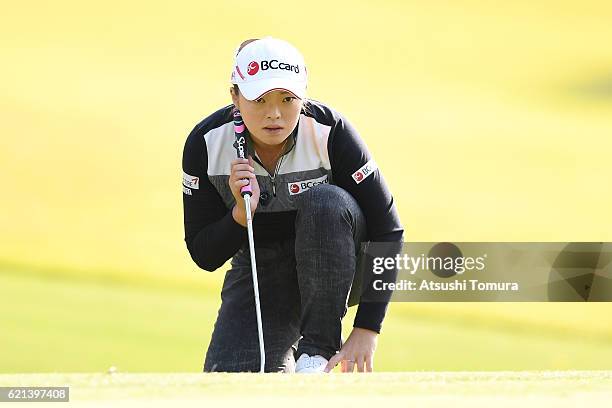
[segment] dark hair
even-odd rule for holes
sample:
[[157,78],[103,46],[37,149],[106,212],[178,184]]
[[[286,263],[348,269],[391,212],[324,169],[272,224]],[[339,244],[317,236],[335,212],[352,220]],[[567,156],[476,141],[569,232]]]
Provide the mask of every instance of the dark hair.
[[[253,39],[248,39],[242,42],[239,47],[236,53],[236,56],[244,47],[245,46],[254,41],[259,40],[259,38],[251,38]],[[308,102],[308,98],[304,98],[303,100],[302,111],[306,113],[310,113],[309,105]],[[241,93],[237,84],[233,84],[233,90],[236,96],[237,96]]]

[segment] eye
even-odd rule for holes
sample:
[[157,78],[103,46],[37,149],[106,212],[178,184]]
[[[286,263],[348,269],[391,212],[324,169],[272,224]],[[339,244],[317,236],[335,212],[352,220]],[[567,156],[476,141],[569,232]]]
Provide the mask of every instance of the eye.
[[259,98],[254,101],[257,103],[263,103],[264,101],[264,99],[263,98]]
[[293,101],[294,100],[298,98],[291,96],[287,96],[289,97],[285,97],[284,100],[284,101],[289,102]]

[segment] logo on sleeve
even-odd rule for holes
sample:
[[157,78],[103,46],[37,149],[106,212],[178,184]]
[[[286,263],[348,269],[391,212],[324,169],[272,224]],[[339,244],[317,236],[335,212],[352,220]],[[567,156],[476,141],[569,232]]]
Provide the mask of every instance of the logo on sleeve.
[[183,193],[187,195],[192,195],[192,191],[191,189],[184,186],[183,187]]
[[328,174],[318,178],[300,181],[297,181],[288,183],[288,189],[290,195],[296,195],[308,190],[313,187],[320,184],[329,183],[328,178]]
[[374,172],[377,168],[377,166],[374,160],[370,159],[367,163],[360,168],[354,173],[353,172],[352,177],[357,184],[361,183],[364,180],[372,174],[374,173]]
[[183,171],[183,185],[192,189],[199,189],[199,177],[193,176],[188,174]]

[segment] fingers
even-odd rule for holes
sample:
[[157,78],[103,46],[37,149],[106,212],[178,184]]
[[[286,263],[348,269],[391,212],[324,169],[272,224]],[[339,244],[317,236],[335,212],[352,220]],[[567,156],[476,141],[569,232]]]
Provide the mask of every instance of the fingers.
[[231,174],[233,175],[237,172],[243,171],[247,172],[254,173],[255,170],[252,164],[254,163],[248,161],[245,159],[237,159],[231,162]]
[[328,362],[324,370],[324,372],[328,373],[329,372],[334,369],[337,364],[342,360],[342,357],[340,353],[334,355]]
[[340,353],[338,353],[330,359],[324,370],[327,373],[334,369],[339,362],[341,364],[341,373],[351,373],[355,372],[355,367],[357,370],[357,372],[373,372],[373,356],[369,355],[348,357]]
[[231,161],[231,165],[233,166],[239,164],[248,164],[253,162],[250,160],[250,156],[249,155],[249,159],[237,158]]
[[355,362],[356,361],[352,360],[348,359],[350,360],[346,360],[346,369],[342,372],[348,373],[352,373],[354,372]]
[[365,363],[364,358],[360,356],[361,357],[358,357],[356,362],[357,366],[357,371],[363,373],[365,369]]
[[373,372],[373,359],[372,355],[369,355],[365,357],[366,372]]
[[240,190],[243,187],[251,183],[256,181],[255,170],[252,165],[253,163],[246,159],[236,159],[231,162],[230,181],[229,179],[230,186],[234,188],[236,192]]
[[251,171],[247,170],[240,170],[234,172],[234,179],[251,179],[255,178],[255,174]]
[[249,180],[247,179],[240,179],[234,181],[233,184],[236,189],[240,189],[244,186],[248,185],[249,184]]
[[345,357],[340,361],[342,373],[352,373],[356,371],[364,373],[367,372],[373,372],[373,361],[372,356],[366,356],[354,356],[353,358],[349,358]]
[[244,171],[254,173],[254,168],[250,165],[246,163],[240,163],[235,165],[234,164],[231,168],[233,174],[234,173],[238,171]]

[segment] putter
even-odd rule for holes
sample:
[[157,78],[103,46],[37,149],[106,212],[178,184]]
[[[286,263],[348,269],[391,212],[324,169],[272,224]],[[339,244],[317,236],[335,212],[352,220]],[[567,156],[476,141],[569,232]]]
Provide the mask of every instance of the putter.
[[[247,226],[251,264],[252,276],[254,291],[259,340],[260,356],[260,373],[264,373],[265,359],[265,352],[262,323],[259,294],[257,274],[255,253],[252,220],[252,215],[250,205],[250,199],[252,195],[251,183],[241,188],[241,194],[245,202]],[[235,109],[233,114],[234,118],[235,143],[234,145],[236,149],[238,158],[247,158],[246,153],[246,139],[244,135],[245,127],[239,110]]]

